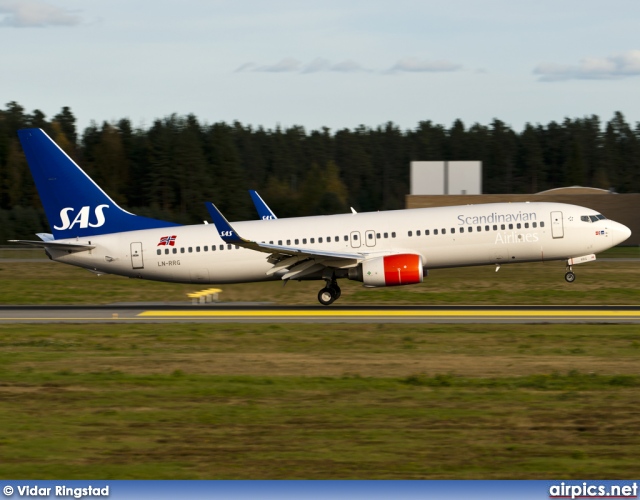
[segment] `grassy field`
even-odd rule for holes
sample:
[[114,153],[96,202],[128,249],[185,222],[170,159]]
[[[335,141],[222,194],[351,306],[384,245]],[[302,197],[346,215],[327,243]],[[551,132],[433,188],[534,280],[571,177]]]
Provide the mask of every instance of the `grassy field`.
[[[366,289],[360,283],[347,280],[339,281],[344,293],[336,305],[393,304],[604,304],[640,304],[640,262],[615,261],[598,261],[573,267],[578,277],[573,284],[564,281],[564,263],[558,262],[504,265],[497,274],[492,266],[432,270],[423,284],[394,288]],[[53,262],[0,261],[0,304],[93,304],[103,304],[123,302],[164,302],[187,301],[186,293],[206,287],[201,285],[172,284],[129,279],[116,276],[97,276],[85,270]],[[323,282],[309,282],[291,282],[284,288],[282,282],[234,285],[222,285],[221,300],[226,302],[243,301],[272,302],[278,304],[318,305],[317,294]],[[628,249],[623,248],[604,256],[628,256],[638,248]]]
[[[50,479],[197,479],[480,478],[636,478],[640,472],[640,325],[321,325],[161,324],[49,325],[0,325],[0,478]],[[577,282],[566,284],[563,263],[503,266],[498,274],[490,267],[432,271],[424,284],[394,289],[363,289],[359,283],[343,281],[341,304],[640,304],[640,264],[621,260],[576,266]],[[54,303],[61,304],[182,301],[197,287],[100,276],[58,263],[0,261],[0,304]],[[222,285],[224,300],[316,305],[317,282]]]
[[155,479],[274,478],[635,478],[640,472],[640,416],[638,412],[640,345],[640,327],[629,325],[205,325],[1,325],[0,336],[0,478],[150,478]]

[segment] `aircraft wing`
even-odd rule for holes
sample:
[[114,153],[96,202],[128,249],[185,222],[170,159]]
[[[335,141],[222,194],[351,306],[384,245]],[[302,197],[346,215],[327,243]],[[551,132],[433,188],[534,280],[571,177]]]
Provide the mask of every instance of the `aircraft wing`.
[[227,243],[269,254],[268,261],[274,266],[266,273],[270,275],[282,271],[289,270],[281,279],[296,279],[318,271],[326,267],[343,268],[353,267],[366,259],[367,254],[354,252],[341,252],[325,251],[316,249],[277,245],[262,243],[245,239],[239,235],[213,203],[207,202],[206,205],[221,238]]

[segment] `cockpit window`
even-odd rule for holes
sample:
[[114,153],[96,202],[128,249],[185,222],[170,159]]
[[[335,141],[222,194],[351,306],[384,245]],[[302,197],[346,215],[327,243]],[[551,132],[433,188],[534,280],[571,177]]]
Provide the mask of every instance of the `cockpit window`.
[[596,222],[599,220],[607,220],[605,216],[601,214],[596,214],[598,215],[585,215],[580,217],[580,220],[584,222],[590,222],[588,223]]

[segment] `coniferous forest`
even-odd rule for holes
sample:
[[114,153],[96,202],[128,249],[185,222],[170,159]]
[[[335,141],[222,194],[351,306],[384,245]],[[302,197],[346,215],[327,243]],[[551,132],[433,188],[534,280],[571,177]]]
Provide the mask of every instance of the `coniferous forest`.
[[270,129],[238,123],[201,123],[195,115],[173,115],[157,120],[148,128],[135,127],[128,119],[93,125],[79,132],[71,108],[65,107],[50,119],[37,109],[30,113],[14,101],[0,111],[0,245],[8,239],[33,239],[35,233],[50,231],[16,133],[19,128],[42,127],[118,204],[134,213],[181,223],[197,223],[209,218],[203,203],[212,200],[230,220],[257,219],[247,189],[256,189],[279,217],[341,213],[353,206],[358,212],[403,208],[409,189],[409,163],[416,160],[481,160],[483,164],[483,193],[531,193],[575,184],[614,190],[620,193],[640,192],[640,123],[629,124],[619,111],[606,124],[596,115],[545,124],[528,124],[519,132],[497,118],[489,124],[465,124],[458,119],[449,127],[426,120],[407,131],[390,122],[373,128],[362,125],[354,129],[308,131],[299,126]]

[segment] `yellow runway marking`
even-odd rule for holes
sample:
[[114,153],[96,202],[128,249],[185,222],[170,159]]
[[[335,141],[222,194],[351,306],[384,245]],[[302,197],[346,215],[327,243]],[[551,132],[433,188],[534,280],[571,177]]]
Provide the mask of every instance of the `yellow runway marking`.
[[266,317],[306,318],[311,317],[345,317],[349,318],[368,317],[496,317],[583,317],[627,317],[640,318],[640,311],[589,311],[555,310],[530,310],[496,311],[453,310],[449,311],[399,310],[382,311],[370,310],[343,310],[336,309],[315,311],[301,310],[246,310],[230,311],[226,310],[218,311],[213,310],[193,311],[145,311],[139,314],[138,317],[243,317],[251,318]]

